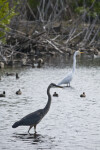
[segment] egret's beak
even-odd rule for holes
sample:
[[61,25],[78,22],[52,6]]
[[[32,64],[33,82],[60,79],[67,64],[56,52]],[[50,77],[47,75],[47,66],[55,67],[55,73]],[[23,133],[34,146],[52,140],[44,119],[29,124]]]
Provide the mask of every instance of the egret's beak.
[[81,52],[79,53],[83,53],[85,52]]

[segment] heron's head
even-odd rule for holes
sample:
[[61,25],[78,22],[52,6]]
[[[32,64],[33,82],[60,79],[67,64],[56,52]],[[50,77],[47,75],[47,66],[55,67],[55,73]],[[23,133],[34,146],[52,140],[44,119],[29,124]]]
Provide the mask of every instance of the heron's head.
[[48,86],[51,88],[56,88],[54,87],[62,88],[64,87],[54,84],[56,83],[52,83]]

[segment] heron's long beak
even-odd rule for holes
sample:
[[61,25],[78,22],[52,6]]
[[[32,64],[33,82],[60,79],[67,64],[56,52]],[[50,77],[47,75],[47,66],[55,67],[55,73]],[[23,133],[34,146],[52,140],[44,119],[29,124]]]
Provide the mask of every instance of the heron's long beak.
[[64,87],[57,85],[54,87],[62,88]]

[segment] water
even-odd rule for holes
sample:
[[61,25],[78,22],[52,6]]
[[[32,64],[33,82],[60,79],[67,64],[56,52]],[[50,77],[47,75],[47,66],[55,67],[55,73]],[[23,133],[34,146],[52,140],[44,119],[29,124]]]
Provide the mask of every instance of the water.
[[[6,98],[0,98],[0,149],[7,149],[12,150],[16,149],[21,150],[50,150],[100,150],[100,59],[93,60],[89,59],[84,60],[77,60],[77,66],[76,73],[72,82],[71,83],[71,87],[62,89],[51,89],[51,95],[56,91],[59,95],[59,97],[52,97],[52,103],[49,112],[37,126],[37,135],[33,135],[34,131],[33,127],[30,131],[31,135],[27,135],[28,127],[19,127],[15,129],[12,128],[12,124],[19,119],[28,114],[40,108],[44,107],[47,101],[46,89],[51,82],[57,83],[66,76],[66,75],[71,69],[72,64],[71,59],[68,64],[65,58],[59,62],[56,58],[56,60],[49,59],[48,63],[44,67],[39,69],[37,68],[28,68],[30,67],[22,68],[10,68],[1,70],[0,74],[2,75],[2,79],[0,82],[0,93],[5,90],[6,92]],[[7,72],[19,72],[20,79],[16,80],[15,77],[8,77],[4,74]],[[18,89],[22,89],[22,95],[16,95],[15,93]],[[80,98],[80,96],[84,91],[86,94],[86,98]]]

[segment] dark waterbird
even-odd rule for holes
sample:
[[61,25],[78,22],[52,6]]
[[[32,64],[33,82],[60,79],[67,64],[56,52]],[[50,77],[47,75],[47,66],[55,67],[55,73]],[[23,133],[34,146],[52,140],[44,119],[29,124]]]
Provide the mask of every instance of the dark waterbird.
[[2,94],[0,94],[0,97],[5,97],[5,92],[4,90]]
[[16,75],[16,79],[19,79],[19,76],[17,72]]
[[86,97],[86,95],[84,91],[83,94],[80,95],[80,97]]
[[51,103],[51,98],[50,89],[54,87],[62,88],[62,87],[57,85],[53,83],[51,83],[48,87],[47,89],[48,101],[46,105],[43,109],[40,109],[36,111],[31,113],[24,117],[20,120],[14,123],[12,127],[15,128],[19,126],[30,126],[28,132],[28,134],[30,130],[33,126],[34,128],[35,134],[36,132],[36,127],[37,125],[47,113],[49,111]]
[[58,97],[58,95],[55,91],[53,95],[54,97]]
[[8,73],[7,71],[6,75],[9,76],[14,76],[16,74],[12,73]]
[[20,89],[17,91],[16,92],[17,95],[21,95],[22,93]]

